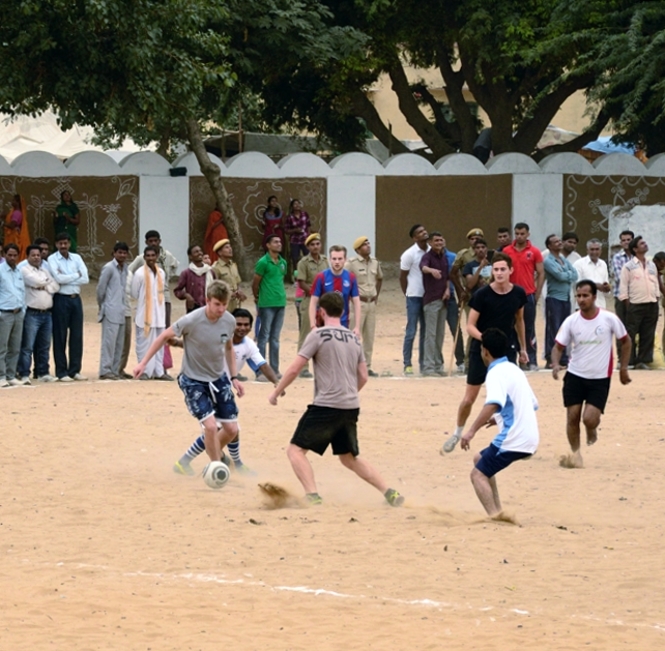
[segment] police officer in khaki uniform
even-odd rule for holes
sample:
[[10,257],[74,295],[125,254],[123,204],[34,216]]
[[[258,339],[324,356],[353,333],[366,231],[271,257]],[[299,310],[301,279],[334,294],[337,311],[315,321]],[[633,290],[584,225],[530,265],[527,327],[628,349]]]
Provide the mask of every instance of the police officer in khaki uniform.
[[[301,322],[298,343],[298,349],[299,351],[311,329],[309,316],[310,294],[312,285],[316,276],[329,267],[328,258],[321,254],[322,243],[320,233],[313,233],[307,237],[305,243],[310,253],[299,260],[297,267],[297,282],[299,286],[304,293],[304,297],[300,306]],[[313,377],[306,365],[300,373],[299,377],[309,378]]]
[[228,284],[231,290],[227,308],[228,313],[233,312],[236,308],[241,307],[241,303],[246,300],[246,296],[239,288],[241,280],[236,263],[232,261],[233,251],[229,239],[222,239],[215,243],[213,250],[218,254],[218,259],[213,266],[213,270],[218,278]]
[[473,228],[466,234],[469,241],[469,246],[463,249],[458,252],[450,274],[458,296],[459,303],[467,303],[470,297],[466,290],[466,284],[465,280],[462,276],[462,271],[465,265],[470,262],[475,258],[474,244],[477,239],[484,239],[484,234],[481,228]]
[[[367,237],[361,236],[356,239],[353,245],[357,255],[347,261],[346,268],[353,273],[357,279],[361,303],[360,330],[363,348],[369,376],[378,378],[378,374],[371,369],[372,357],[376,323],[376,307],[382,284],[383,275],[380,262],[371,255],[371,246]],[[352,329],[355,324],[351,324]]]

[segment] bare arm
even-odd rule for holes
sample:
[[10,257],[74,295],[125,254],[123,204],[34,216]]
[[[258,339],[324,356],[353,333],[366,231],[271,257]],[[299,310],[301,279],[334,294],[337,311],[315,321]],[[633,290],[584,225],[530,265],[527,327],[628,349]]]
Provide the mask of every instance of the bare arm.
[[471,308],[467,320],[467,325],[466,327],[468,335],[480,341],[481,341],[482,337],[481,333],[478,329],[476,325],[480,314],[476,309]]
[[296,358],[284,373],[276,388],[271,393],[268,398],[268,401],[273,405],[277,405],[278,398],[284,391],[295,379],[306,365],[309,361],[304,357],[297,354]]
[[621,340],[620,361],[620,380],[623,385],[625,385],[631,382],[628,372],[628,364],[630,357],[632,345],[631,339],[629,335],[627,335]]
[[254,274],[252,285],[252,291],[255,301],[258,301],[260,284],[261,284],[262,276],[258,274]]
[[231,383],[240,399],[244,394],[244,388],[237,378],[237,368],[235,355],[234,353],[232,339],[230,339],[226,342],[225,349],[225,356],[231,379]]
[[526,346],[525,328],[524,319],[524,309],[523,307],[516,313],[515,320],[515,328],[518,338],[520,349],[519,359],[521,363],[528,364],[528,358]]
[[490,403],[484,405],[481,411],[476,419],[461,439],[461,445],[462,449],[467,450],[470,448],[470,442],[480,428],[486,425],[493,417],[495,413],[499,410],[499,406],[496,404]]
[[400,269],[400,275],[399,280],[401,289],[404,295],[406,295],[407,288],[407,284],[408,270],[404,270]]
[[[376,281],[376,292],[375,302],[378,302],[378,298],[382,287],[382,279],[380,279]],[[663,293],[665,294],[665,290]]]
[[269,364],[265,363],[259,367],[262,374],[275,386],[279,383],[279,379],[275,372]]
[[357,372],[358,384],[358,392],[365,386],[368,381],[368,371],[367,367],[366,362],[362,361],[358,366]]
[[551,352],[552,374],[553,377],[556,381],[558,378],[558,374],[561,369],[560,364],[561,357],[565,348],[559,343],[555,342],[555,344]]
[[535,300],[537,304],[541,295],[545,280],[545,274],[543,261],[536,263],[536,272],[537,276],[536,283],[536,289]]

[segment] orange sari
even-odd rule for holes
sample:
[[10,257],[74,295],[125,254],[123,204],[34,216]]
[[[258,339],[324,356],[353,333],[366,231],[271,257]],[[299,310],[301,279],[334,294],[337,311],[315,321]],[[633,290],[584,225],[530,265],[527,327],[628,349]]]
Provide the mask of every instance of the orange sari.
[[20,232],[18,232],[12,227],[12,216],[14,212],[13,208],[10,209],[5,218],[5,226],[10,228],[4,228],[4,245],[12,243],[17,245],[19,249],[19,262],[27,259],[27,247],[31,244],[27,220],[27,212],[23,201],[21,198],[21,207],[22,219]]
[[204,253],[210,256],[211,262],[212,264],[218,259],[218,255],[213,249],[214,244],[220,240],[224,239],[228,239],[228,233],[223,221],[223,216],[221,212],[217,210],[213,210],[210,215],[208,220],[207,227],[204,239],[204,245],[203,247]]

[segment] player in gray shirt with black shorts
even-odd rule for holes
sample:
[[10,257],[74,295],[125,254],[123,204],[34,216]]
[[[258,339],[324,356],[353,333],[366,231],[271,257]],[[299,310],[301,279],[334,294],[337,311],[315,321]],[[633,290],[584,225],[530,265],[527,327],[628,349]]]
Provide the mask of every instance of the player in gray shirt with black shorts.
[[295,473],[305,490],[307,499],[313,504],[322,504],[322,499],[318,493],[312,467],[306,455],[309,450],[321,455],[332,445],[333,454],[338,456],[341,463],[380,491],[391,506],[400,506],[405,499],[397,491],[388,487],[378,472],[370,463],[360,458],[357,437],[357,421],[359,413],[359,392],[368,380],[368,373],[361,344],[355,334],[339,324],[344,307],[342,295],[330,291],[319,298],[319,307],[325,326],[312,330],[307,337],[296,358],[269,397],[272,406],[312,358],[313,363],[315,393],[313,402],[301,418],[287,450],[287,454]]

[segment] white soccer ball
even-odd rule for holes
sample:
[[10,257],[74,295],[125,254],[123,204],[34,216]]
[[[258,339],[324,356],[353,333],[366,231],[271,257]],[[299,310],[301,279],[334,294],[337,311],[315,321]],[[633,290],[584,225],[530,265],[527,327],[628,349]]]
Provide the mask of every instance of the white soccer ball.
[[206,465],[203,471],[203,478],[205,483],[211,488],[216,489],[220,489],[228,482],[230,475],[229,467],[221,461],[212,461]]

